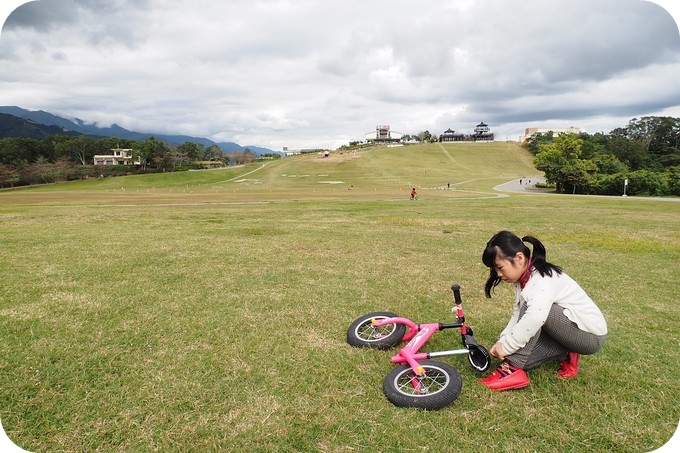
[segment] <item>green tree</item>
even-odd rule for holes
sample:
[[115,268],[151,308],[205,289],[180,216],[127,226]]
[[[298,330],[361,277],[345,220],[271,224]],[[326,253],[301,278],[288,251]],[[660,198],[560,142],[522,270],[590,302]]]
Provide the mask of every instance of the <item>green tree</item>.
[[205,145],[188,141],[179,146],[177,149],[182,152],[192,161],[196,161],[203,160],[205,155]]
[[630,173],[628,177],[629,182],[628,187],[628,195],[653,196],[663,196],[668,194],[669,187],[668,185],[667,174],[643,169]]
[[140,161],[143,169],[146,169],[146,165],[153,164],[158,168],[165,158],[169,148],[159,140],[154,137],[150,137],[143,141],[133,143],[132,148],[134,155],[140,157]]
[[613,155],[632,170],[642,169],[647,159],[647,153],[642,143],[631,140],[619,135],[615,135],[606,145],[606,152]]
[[638,143],[644,150],[645,155],[644,168],[656,171],[660,171],[671,166],[680,165],[680,118],[650,116],[630,120],[626,128],[620,128],[611,132],[617,136],[623,137],[632,142]]
[[545,145],[550,144],[554,140],[554,136],[553,131],[549,131],[545,134],[541,133],[534,133],[524,142],[523,146],[529,150],[533,155],[537,155],[540,150],[541,145]]
[[546,180],[548,183],[555,184],[557,192],[562,192],[563,190],[564,177],[561,170],[565,167],[567,160],[565,156],[555,147],[552,144],[542,145],[542,150],[540,150],[534,159],[534,166],[545,174]]
[[36,161],[42,154],[42,147],[39,141],[31,138],[16,137],[0,138],[0,163],[10,165],[18,168],[29,164]]
[[594,162],[586,159],[581,159],[583,140],[574,134],[561,134],[550,143],[539,145],[539,151],[534,160],[534,164],[537,169],[544,172],[547,181],[555,184],[558,192],[570,191],[574,193],[587,192],[589,184],[593,181],[597,167]]
[[625,136],[630,140],[640,142],[648,153],[649,149],[654,139],[655,132],[658,125],[658,123],[655,117],[644,117],[640,119],[634,118],[629,121],[628,125],[624,130]]
[[598,173],[603,174],[611,174],[622,173],[628,171],[628,167],[624,164],[615,156],[611,154],[607,153],[599,153],[591,160],[596,164]]
[[649,151],[651,159],[654,163],[655,169],[662,170],[674,166],[680,165],[680,118],[662,117],[657,117],[657,125],[652,143],[650,144]]
[[593,184],[592,184],[590,193],[600,195],[622,195],[624,187],[624,182],[627,178],[627,173],[616,173],[614,174],[599,174]]
[[565,189],[571,188],[572,193],[587,193],[590,189],[591,184],[594,182],[597,169],[597,167],[593,161],[585,159],[569,159],[562,170],[562,174],[564,175],[564,185]]
[[97,154],[101,155],[110,154],[112,149],[132,149],[134,141],[133,140],[123,139],[115,137],[105,137],[94,141],[93,146],[93,155]]
[[433,137],[429,130],[424,130],[426,131],[422,131],[417,135],[417,139],[421,142],[427,142],[431,141]]
[[598,133],[592,135],[585,133],[581,133],[577,136],[583,140],[581,159],[591,159],[599,154],[604,153],[606,149],[606,145],[610,138],[606,135],[598,132]]
[[79,136],[75,137],[69,137],[65,140],[59,141],[54,145],[55,151],[55,156],[58,158],[64,156],[75,162],[85,165],[92,163],[96,148],[94,147],[95,140],[85,136]]
[[668,194],[675,196],[680,196],[680,166],[673,166],[668,171]]

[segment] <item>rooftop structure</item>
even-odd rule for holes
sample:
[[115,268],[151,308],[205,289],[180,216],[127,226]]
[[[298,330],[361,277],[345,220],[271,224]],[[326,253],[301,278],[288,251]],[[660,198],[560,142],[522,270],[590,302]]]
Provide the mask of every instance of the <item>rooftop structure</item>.
[[377,125],[374,138],[368,137],[374,133],[370,132],[365,134],[367,142],[371,142],[377,144],[387,144],[396,143],[400,142],[403,134],[390,130],[390,125]]
[[476,126],[473,134],[466,134],[461,132],[457,132],[449,128],[444,133],[439,136],[439,141],[442,142],[465,141],[494,141],[494,133],[490,129],[488,125],[482,122]]

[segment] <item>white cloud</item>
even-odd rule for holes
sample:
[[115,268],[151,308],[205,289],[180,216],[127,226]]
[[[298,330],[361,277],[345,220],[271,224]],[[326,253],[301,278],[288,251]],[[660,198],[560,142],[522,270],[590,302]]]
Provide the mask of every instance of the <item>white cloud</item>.
[[680,89],[675,81],[680,71],[680,33],[670,14],[652,3],[641,0],[508,0],[425,2],[374,0],[315,1],[232,0],[228,2],[164,0],[54,0],[32,2],[17,9],[7,20],[0,36],[0,105],[16,105],[144,132],[185,134],[272,148],[334,147],[361,138],[377,124],[390,124],[393,130],[414,134],[426,129],[435,134],[449,128],[469,131],[482,120],[491,126],[499,138],[515,138],[527,127],[548,124],[555,127],[573,126],[605,131],[626,125],[629,119],[650,114],[680,115]]

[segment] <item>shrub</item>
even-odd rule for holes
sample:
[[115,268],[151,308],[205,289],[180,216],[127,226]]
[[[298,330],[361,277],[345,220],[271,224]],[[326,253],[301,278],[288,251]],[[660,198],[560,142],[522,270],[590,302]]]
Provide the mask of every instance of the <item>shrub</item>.
[[668,188],[667,173],[662,173],[654,172],[647,170],[638,170],[629,174],[628,195],[651,196],[663,196],[668,194]]
[[591,186],[591,194],[602,195],[623,195],[624,183],[627,176],[626,173],[617,173],[615,174],[599,174]]
[[680,196],[680,166],[674,166],[669,169],[668,174],[668,195],[676,196]]

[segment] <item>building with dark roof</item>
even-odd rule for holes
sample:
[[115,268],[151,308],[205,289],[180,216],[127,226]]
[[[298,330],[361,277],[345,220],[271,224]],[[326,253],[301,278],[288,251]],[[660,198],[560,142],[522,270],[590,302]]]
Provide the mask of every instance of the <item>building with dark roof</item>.
[[488,125],[482,122],[476,126],[473,134],[466,134],[454,131],[450,128],[439,136],[439,142],[447,142],[470,141],[494,141],[494,133],[490,129]]

